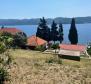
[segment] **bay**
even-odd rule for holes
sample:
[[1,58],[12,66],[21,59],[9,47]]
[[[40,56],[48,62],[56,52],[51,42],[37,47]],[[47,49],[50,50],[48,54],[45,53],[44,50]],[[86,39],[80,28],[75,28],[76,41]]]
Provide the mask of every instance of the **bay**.
[[[90,42],[91,42],[91,24],[78,24],[76,25],[78,33],[78,37],[79,43],[77,44],[85,44],[85,45]],[[16,25],[12,26],[6,26],[4,27],[11,28],[15,28],[19,29],[23,31],[27,34],[28,37],[36,34],[37,29],[37,25]],[[63,43],[69,43],[68,36],[69,31],[70,27],[70,24],[63,24],[64,34],[64,39]]]

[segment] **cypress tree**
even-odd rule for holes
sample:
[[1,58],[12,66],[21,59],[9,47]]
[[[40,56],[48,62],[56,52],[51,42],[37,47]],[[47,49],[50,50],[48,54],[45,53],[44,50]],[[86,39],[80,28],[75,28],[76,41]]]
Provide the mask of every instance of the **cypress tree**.
[[58,28],[56,23],[54,22],[56,21],[53,21],[51,27],[51,40],[54,41],[54,45],[56,40],[57,42],[58,38],[58,29],[57,31]]
[[78,35],[75,23],[75,20],[76,19],[72,18],[71,27],[70,28],[68,37],[70,42],[72,43],[70,44],[77,44],[78,42]]
[[63,37],[63,26],[60,22],[59,27],[59,40],[61,44],[64,38]]
[[44,17],[41,19],[40,18],[40,22],[38,26],[36,36],[37,36],[49,42],[50,40],[50,29],[47,25],[47,23]]

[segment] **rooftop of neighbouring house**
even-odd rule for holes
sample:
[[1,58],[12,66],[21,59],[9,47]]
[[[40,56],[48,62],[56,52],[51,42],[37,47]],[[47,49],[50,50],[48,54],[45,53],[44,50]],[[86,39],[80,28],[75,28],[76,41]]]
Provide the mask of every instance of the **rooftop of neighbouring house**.
[[2,28],[4,29],[0,28],[0,32],[7,32],[13,34],[17,33],[18,32],[22,32],[22,31],[16,28]]
[[85,51],[86,50],[86,46],[84,45],[78,45],[66,44],[60,44],[60,49],[67,50],[80,51]]
[[39,46],[44,44],[48,42],[38,37],[35,36],[37,35],[33,35],[29,37],[28,38],[27,43],[28,41],[27,45],[33,46],[37,46],[38,45]]

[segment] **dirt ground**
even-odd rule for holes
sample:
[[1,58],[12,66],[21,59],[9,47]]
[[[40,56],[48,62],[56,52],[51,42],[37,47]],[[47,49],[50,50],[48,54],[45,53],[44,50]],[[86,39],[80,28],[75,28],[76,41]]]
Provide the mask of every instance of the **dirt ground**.
[[82,59],[80,62],[68,60],[62,60],[62,63],[58,63],[52,60],[53,61],[49,61],[50,59],[54,59],[55,60],[57,56],[50,54],[44,54],[40,52],[33,51],[27,50],[14,50],[16,51],[11,51],[11,55],[13,56],[13,61],[14,63],[12,64],[10,69],[8,70],[10,75],[10,80],[9,84],[91,84],[91,62],[90,60],[86,60]]

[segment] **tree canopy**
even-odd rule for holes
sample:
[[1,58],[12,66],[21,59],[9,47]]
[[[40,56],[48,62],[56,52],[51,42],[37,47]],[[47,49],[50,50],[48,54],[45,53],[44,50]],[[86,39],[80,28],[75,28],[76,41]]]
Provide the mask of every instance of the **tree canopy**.
[[58,29],[57,24],[55,22],[54,20],[51,26],[51,40],[54,41],[54,45],[56,40],[57,42],[58,38],[59,33],[57,29]]
[[47,25],[47,23],[44,17],[40,19],[40,22],[38,26],[36,36],[37,36],[47,41],[50,41],[50,29]]
[[63,37],[63,26],[60,22],[59,27],[59,31],[58,29],[59,35],[59,40],[61,44],[64,38]]
[[72,18],[71,27],[70,28],[68,37],[70,42],[72,43],[70,44],[77,44],[78,42],[78,35],[75,23],[75,18]]
[[27,41],[27,35],[25,33],[21,32],[16,34],[13,36],[14,41],[13,42],[13,47],[22,47],[26,45]]

